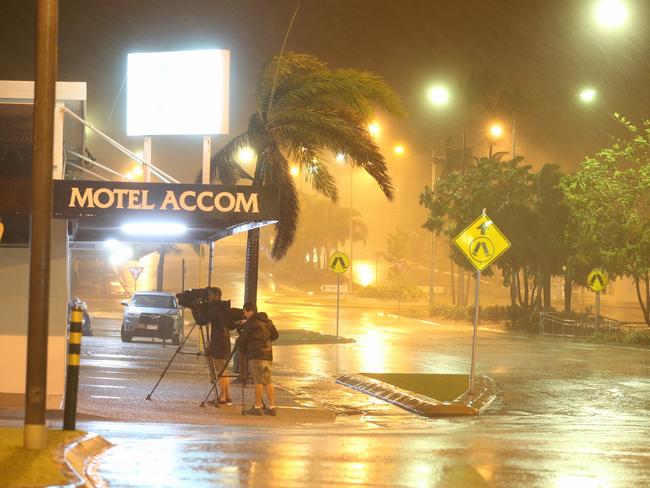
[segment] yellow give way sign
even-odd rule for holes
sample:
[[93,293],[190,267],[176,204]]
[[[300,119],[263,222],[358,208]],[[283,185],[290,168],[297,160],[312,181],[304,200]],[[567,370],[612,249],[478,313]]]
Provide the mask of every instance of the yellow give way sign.
[[591,270],[587,277],[587,283],[592,291],[599,292],[605,289],[608,284],[609,278],[606,272],[599,268],[596,268]]
[[350,261],[347,255],[341,252],[334,252],[330,257],[328,263],[329,269],[337,273],[343,273],[347,271],[350,265]]
[[494,261],[510,247],[510,243],[487,215],[482,214],[455,238],[454,242],[459,249],[468,259],[477,270],[482,271]]

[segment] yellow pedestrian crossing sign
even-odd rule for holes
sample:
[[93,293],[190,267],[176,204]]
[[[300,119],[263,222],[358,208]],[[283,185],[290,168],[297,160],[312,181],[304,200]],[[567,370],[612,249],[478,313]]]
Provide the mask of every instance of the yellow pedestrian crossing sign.
[[350,265],[350,261],[347,255],[341,252],[337,251],[330,256],[328,263],[329,269],[337,273],[343,273],[348,270]]
[[599,268],[596,268],[591,270],[587,277],[587,283],[592,291],[599,292],[603,290],[607,287],[609,279],[606,272]]
[[468,259],[477,270],[482,271],[494,261],[510,247],[510,243],[487,215],[482,214],[455,238],[454,242],[459,249]]

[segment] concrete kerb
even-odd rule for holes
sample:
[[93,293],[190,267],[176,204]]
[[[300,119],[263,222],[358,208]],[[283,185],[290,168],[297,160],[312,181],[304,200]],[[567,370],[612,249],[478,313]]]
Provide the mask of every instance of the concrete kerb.
[[387,383],[361,375],[344,375],[335,381],[340,384],[375,397],[422,416],[428,417],[451,416],[475,416],[485,411],[496,397],[496,389],[494,381],[486,376],[480,377],[477,383],[477,392],[473,395],[465,393],[452,401],[441,401],[408,391]]
[[110,442],[98,435],[94,434],[88,434],[81,440],[67,447],[64,452],[64,460],[72,472],[78,477],[79,481],[73,484],[73,486],[102,487],[107,485],[104,481],[97,473],[98,464],[96,461],[97,456],[105,450],[113,446]]

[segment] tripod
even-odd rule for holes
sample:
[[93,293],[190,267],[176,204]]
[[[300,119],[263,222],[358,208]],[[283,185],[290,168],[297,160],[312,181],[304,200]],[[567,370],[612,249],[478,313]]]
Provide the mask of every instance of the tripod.
[[[146,396],[146,400],[151,400],[152,395],[162,380],[174,360],[178,354],[194,355],[198,357],[202,356],[206,357],[208,368],[211,378],[215,377],[214,367],[212,362],[205,352],[198,351],[194,352],[184,352],[183,347],[197,325],[195,321],[189,332],[185,337],[181,344],[180,344],[162,372],[160,377],[150,393]],[[200,339],[204,345],[208,344],[205,339],[205,333],[202,325],[199,325]],[[216,396],[216,381],[213,386]]]
[[[241,388],[241,414],[246,416],[246,404],[244,400],[244,389],[246,385],[248,377],[248,362],[245,354],[243,354],[239,347],[239,343],[235,342],[231,352],[223,367],[217,376],[217,380],[212,385],[212,386],[199,406],[204,407],[213,391],[215,392],[215,398],[217,398],[217,382],[224,374],[236,352],[239,350],[239,376]],[[218,401],[215,406],[219,406]]]

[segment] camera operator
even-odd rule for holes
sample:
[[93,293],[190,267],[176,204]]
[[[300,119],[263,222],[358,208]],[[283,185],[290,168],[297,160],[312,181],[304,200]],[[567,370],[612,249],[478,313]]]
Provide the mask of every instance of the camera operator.
[[[246,302],[243,307],[243,314],[246,319],[241,333],[238,339],[238,344],[244,354],[248,357],[250,370],[252,374],[255,387],[255,405],[245,413],[256,415],[265,414],[273,416],[277,414],[275,406],[275,394],[272,382],[272,363],[273,357],[272,342],[279,337],[276,327],[264,312],[258,313],[254,302]],[[266,411],[262,411],[262,397],[264,389],[267,395],[268,405]]]
[[[222,292],[220,288],[216,287],[209,287],[207,290],[207,301],[199,300],[191,307],[192,312],[196,322],[200,325],[204,325],[210,322],[211,326],[210,342],[205,351],[211,360],[216,374],[222,371],[226,365],[226,361],[231,352],[230,332],[234,327],[228,318],[221,301]],[[221,404],[226,404],[230,405],[232,402],[229,392],[229,378],[224,375],[218,381],[218,389],[219,393],[218,402]]]

